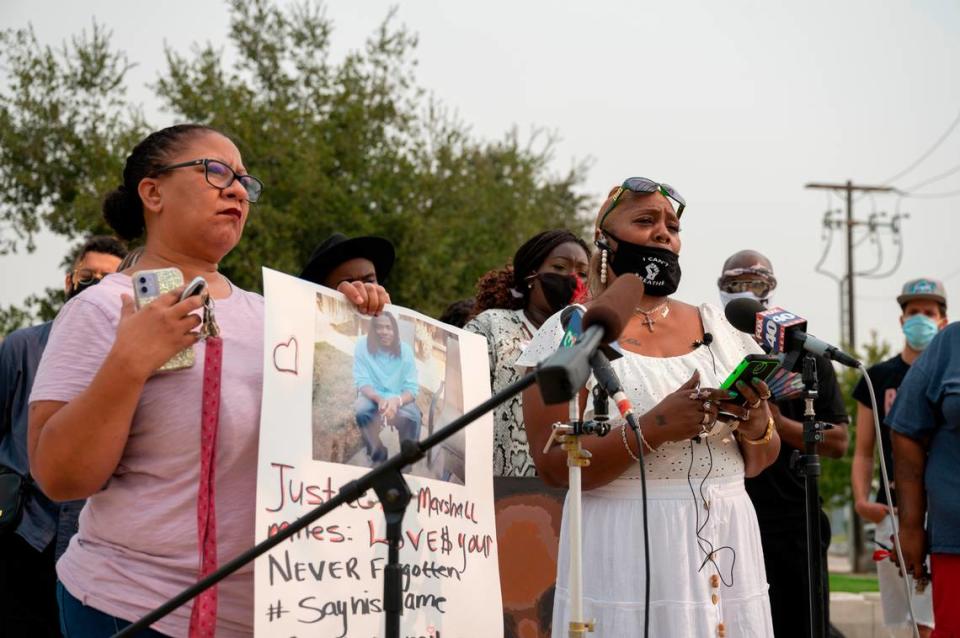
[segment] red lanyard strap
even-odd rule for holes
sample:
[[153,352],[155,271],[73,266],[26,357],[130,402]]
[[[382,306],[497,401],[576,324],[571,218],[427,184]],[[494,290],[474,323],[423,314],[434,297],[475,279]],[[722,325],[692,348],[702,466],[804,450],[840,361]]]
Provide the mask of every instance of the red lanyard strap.
[[[217,433],[219,422],[223,344],[219,336],[211,336],[206,339],[203,379],[201,434],[200,476],[197,503],[198,540],[200,564],[200,579],[217,570],[217,554],[215,500],[215,470]],[[216,626],[217,608],[217,584],[202,592],[195,600],[191,615],[189,631],[190,638],[213,638]]]

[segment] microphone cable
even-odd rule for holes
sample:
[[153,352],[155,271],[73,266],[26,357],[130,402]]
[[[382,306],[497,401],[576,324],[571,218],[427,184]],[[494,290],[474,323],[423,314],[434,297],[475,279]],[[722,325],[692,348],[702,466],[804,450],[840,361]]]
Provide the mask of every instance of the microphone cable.
[[860,370],[863,374],[870,397],[880,466],[881,481],[890,511],[888,515],[891,519],[895,552],[903,575],[903,580],[906,591],[908,607],[914,638],[919,638],[919,634],[913,602],[913,593],[911,585],[912,576],[906,571],[900,540],[899,522],[894,512],[888,472],[885,461],[882,446],[882,435],[877,408],[877,403],[873,385],[865,365],[861,362]]
[[644,627],[643,634],[644,638],[648,638],[650,613],[650,595],[651,581],[649,535],[648,530],[648,510],[644,460],[645,451],[638,421],[634,413],[630,412],[626,416],[627,423],[633,431],[638,447],[638,461],[640,469],[641,498],[643,522],[644,568],[645,587],[644,592]]

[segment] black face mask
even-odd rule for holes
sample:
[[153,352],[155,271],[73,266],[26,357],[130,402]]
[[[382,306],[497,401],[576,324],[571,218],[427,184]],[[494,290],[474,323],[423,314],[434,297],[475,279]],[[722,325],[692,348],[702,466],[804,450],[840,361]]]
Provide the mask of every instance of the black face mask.
[[640,245],[621,240],[605,230],[601,232],[617,241],[617,250],[613,251],[602,239],[597,241],[597,246],[612,253],[610,267],[615,274],[634,273],[643,279],[646,294],[656,297],[663,297],[673,294],[679,286],[681,275],[678,255],[669,249]]
[[78,283],[74,284],[66,295],[66,300],[70,300],[85,290],[99,283],[100,279],[96,279],[90,282],[82,283]]
[[557,273],[540,273],[535,276],[540,280],[541,289],[552,313],[557,312],[564,308],[571,303],[577,287],[578,281],[576,277],[571,275],[564,275]]

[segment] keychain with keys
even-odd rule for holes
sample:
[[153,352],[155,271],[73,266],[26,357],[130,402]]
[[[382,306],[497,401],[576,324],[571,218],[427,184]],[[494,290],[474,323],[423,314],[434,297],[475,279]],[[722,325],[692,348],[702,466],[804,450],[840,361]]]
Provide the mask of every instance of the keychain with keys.
[[204,294],[202,323],[200,332],[202,340],[212,337],[218,337],[221,332],[215,318],[214,311],[214,304],[210,294]]

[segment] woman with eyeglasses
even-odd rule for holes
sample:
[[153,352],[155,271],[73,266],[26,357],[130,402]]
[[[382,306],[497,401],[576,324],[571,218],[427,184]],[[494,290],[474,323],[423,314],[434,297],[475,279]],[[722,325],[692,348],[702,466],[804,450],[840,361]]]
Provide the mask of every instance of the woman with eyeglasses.
[[[218,264],[239,242],[253,202],[261,196],[262,182],[248,174],[237,146],[226,135],[203,125],[185,124],[158,130],[141,141],[127,158],[120,187],[106,196],[103,215],[120,237],[133,240],[145,232],[147,238],[135,270],[178,268],[187,282],[200,275],[206,280],[222,347],[220,365],[209,341],[200,341],[200,295],[180,300],[181,289],[169,292],[135,311],[130,269],[110,276],[66,305],[56,320],[31,396],[28,446],[33,476],[48,495],[57,500],[89,497],[80,519],[80,530],[57,565],[61,626],[70,637],[101,637],[115,633],[198,580],[198,564],[207,573],[253,544],[257,453],[263,362],[263,298],[239,288],[219,271]],[[156,622],[146,636],[183,636],[196,631],[222,637],[251,635],[253,624],[253,568],[251,563],[220,583],[215,590]],[[382,308],[382,288],[347,284],[340,288],[354,304],[374,314]],[[195,364],[185,369],[157,372],[172,356],[189,347],[195,351]]]
[[[569,231],[559,229],[537,233],[517,249],[510,266],[488,272],[478,282],[473,318],[464,326],[465,330],[479,334],[487,340],[492,390],[497,392],[520,378],[515,362],[543,322],[549,317],[586,293],[585,283],[590,253],[586,242]],[[513,477],[536,476],[536,470],[529,452],[519,396],[494,410],[494,475]]]
[[[590,288],[596,298],[620,275],[633,272],[644,279],[645,290],[619,340],[624,356],[612,363],[639,416],[642,444],[619,422],[605,438],[582,437],[582,445],[592,453],[591,464],[583,469],[582,521],[584,618],[596,619],[598,636],[643,637],[645,620],[649,620],[649,636],[773,636],[757,518],[743,484],[744,476],[756,475],[776,459],[780,443],[765,400],[771,395],[762,380],[736,386],[747,404],[734,403],[726,391],[716,389],[747,354],[761,352],[754,342],[727,323],[721,310],[710,304],[690,305],[673,297],[680,282],[680,219],[686,203],[673,187],[644,178],[631,178],[610,192],[596,219],[595,242],[599,250],[590,263]],[[568,474],[566,453],[556,444],[544,453],[554,423],[568,421],[568,406],[545,406],[535,387],[524,392],[523,409],[532,457],[542,478],[551,485],[566,485]],[[570,618],[569,549],[571,531],[567,526],[566,505],[562,531],[552,635],[567,636]],[[545,322],[517,365],[531,368],[556,349],[565,333],[556,314]],[[650,562],[646,564],[639,459],[642,454],[645,466]],[[646,607],[645,570],[650,572],[649,607]],[[581,391],[581,409],[589,402]]]

